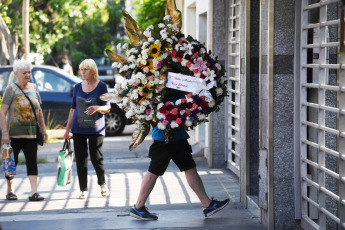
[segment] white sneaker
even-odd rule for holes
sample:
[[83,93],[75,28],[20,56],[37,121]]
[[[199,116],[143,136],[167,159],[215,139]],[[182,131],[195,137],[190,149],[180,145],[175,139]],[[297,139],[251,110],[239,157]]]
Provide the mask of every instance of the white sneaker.
[[79,199],[86,199],[88,195],[88,191],[81,191],[81,195],[80,193]]
[[101,188],[101,195],[104,197],[108,196],[109,194],[110,196],[110,192],[106,184],[104,184],[100,186]]

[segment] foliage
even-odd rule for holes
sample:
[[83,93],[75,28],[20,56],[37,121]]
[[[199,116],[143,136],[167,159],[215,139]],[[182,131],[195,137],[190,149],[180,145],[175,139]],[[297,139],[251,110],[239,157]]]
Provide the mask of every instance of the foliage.
[[[19,156],[18,161],[18,165],[24,165],[26,164],[26,160],[24,156]],[[38,164],[42,163],[46,163],[48,162],[46,158],[37,157],[39,158],[37,158],[37,162]]]
[[[87,54],[103,53],[104,49],[109,47],[114,42],[120,39],[124,33],[121,23],[121,11],[124,7],[124,0],[31,0],[29,12],[30,20],[30,51],[43,54],[47,63],[55,64],[62,57],[64,53],[69,53],[73,63],[78,64]],[[0,2],[0,13],[12,33],[16,29],[19,33],[19,39],[21,39],[22,27],[22,0],[6,0]]]
[[[158,25],[158,24],[163,22],[162,18],[165,16],[165,12],[166,0],[134,0],[134,12],[136,15],[136,20],[140,27],[144,29],[151,25]],[[159,34],[159,30],[156,26],[153,31],[154,34]]]

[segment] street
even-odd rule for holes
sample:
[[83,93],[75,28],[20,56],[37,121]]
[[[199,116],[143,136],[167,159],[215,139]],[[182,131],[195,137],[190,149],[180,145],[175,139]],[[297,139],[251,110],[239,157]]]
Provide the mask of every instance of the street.
[[30,185],[26,177],[26,169],[24,165],[17,166],[17,175],[14,180],[14,189],[18,197],[17,201],[5,201],[6,187],[6,182],[4,178],[0,179],[0,222],[4,230],[37,229],[37,230],[50,229],[196,229],[265,229],[239,201],[239,193],[238,178],[227,169],[210,169],[207,165],[205,158],[195,155],[198,171],[203,181],[208,195],[220,200],[230,198],[230,204],[221,211],[206,219],[203,214],[201,205],[197,197],[188,185],[183,172],[182,174],[172,161],[164,176],[158,179],[156,185],[147,202],[147,206],[151,212],[158,215],[158,221],[140,221],[129,216],[129,210],[136,201],[143,176],[147,170],[149,162],[147,155],[149,146],[152,142],[149,136],[141,145],[131,152],[128,149],[133,127],[128,127],[122,136],[116,137],[106,137],[104,143],[104,153],[107,181],[111,194],[106,198],[102,197],[95,172],[91,163],[89,161],[89,197],[85,200],[78,199],[79,188],[75,165],[73,167],[73,175],[72,184],[62,187],[57,186],[56,182],[57,170],[57,165],[54,161],[62,147],[63,142],[53,143],[46,143],[39,151],[39,157],[44,157],[53,163],[39,164],[38,192],[46,199],[41,202],[29,202]]

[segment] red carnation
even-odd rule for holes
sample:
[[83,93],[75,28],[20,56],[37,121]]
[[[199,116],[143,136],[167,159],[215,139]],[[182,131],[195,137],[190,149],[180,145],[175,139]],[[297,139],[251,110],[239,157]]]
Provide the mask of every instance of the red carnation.
[[205,79],[206,77],[203,73],[202,75],[201,73],[200,78]]
[[182,58],[177,58],[177,62],[182,62]]
[[187,105],[188,108],[192,108],[193,104],[192,102],[188,102]]
[[159,110],[160,113],[165,114],[166,113],[166,109],[163,105]]
[[205,101],[201,101],[200,106],[200,107],[204,109],[205,108],[207,107],[208,103]]
[[177,53],[176,51],[172,51],[172,57],[175,58]]
[[194,113],[197,114],[200,112],[199,109],[194,109]]
[[197,51],[195,54],[194,52],[194,57],[197,57],[199,53]]
[[185,112],[185,114],[189,115],[191,112],[190,108],[189,110],[188,108]]
[[183,44],[183,41],[181,40],[177,42],[181,45]]
[[192,64],[189,60],[186,64],[187,67],[189,68]]
[[181,124],[182,122],[183,121],[179,118],[177,118],[175,122],[178,124]]
[[172,121],[174,119],[174,115],[170,113],[166,115],[166,120],[168,121]]
[[199,72],[198,69],[193,69],[193,73],[196,74]]
[[177,53],[177,57],[182,58],[184,53],[182,51],[178,51]]
[[174,107],[172,104],[168,104],[170,105],[166,105],[168,106],[166,107],[168,111],[170,111],[175,108]]

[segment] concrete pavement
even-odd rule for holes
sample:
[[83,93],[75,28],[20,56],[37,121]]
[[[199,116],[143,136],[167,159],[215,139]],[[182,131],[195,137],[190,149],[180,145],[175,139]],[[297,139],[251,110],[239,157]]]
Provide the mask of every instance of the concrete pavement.
[[[151,143],[149,137],[146,141],[131,153],[128,149],[130,137],[126,132],[120,137],[105,137],[104,148],[105,166],[108,185],[111,192],[110,196],[106,198],[101,197],[100,190],[93,166],[89,162],[89,197],[85,200],[78,200],[79,191],[78,180],[74,163],[72,184],[62,187],[56,185],[57,168],[56,163],[39,164],[39,171],[38,192],[47,199],[41,202],[29,202],[28,198],[30,190],[29,182],[26,177],[26,166],[18,166],[17,175],[14,181],[15,194],[19,197],[17,201],[5,201],[6,187],[6,179],[0,178],[0,222],[3,230],[38,229],[116,229],[225,229],[265,229],[252,214],[245,209],[239,201],[239,189],[237,177],[226,169],[212,169],[208,168],[206,161],[203,157],[195,157],[199,173],[204,183],[208,195],[220,199],[230,198],[231,203],[221,211],[210,217],[205,218],[202,213],[201,205],[197,197],[189,187],[185,177],[172,162],[164,176],[159,178],[156,185],[147,202],[147,206],[151,212],[158,215],[158,221],[140,221],[133,218],[128,215],[130,208],[135,202],[138,195],[142,178],[148,167],[149,161],[147,157],[148,148]],[[39,156],[54,162],[62,143],[47,143],[40,149]]]

